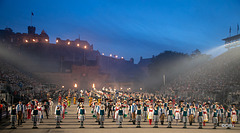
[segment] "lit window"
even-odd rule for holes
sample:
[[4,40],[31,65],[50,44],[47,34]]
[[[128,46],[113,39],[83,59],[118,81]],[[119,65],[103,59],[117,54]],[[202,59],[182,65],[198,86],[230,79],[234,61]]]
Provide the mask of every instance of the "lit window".
[[33,43],[34,42],[37,40],[33,39]]
[[77,44],[77,47],[81,46],[79,45],[81,44]]
[[85,49],[88,47],[85,45],[84,48]]
[[25,40],[26,43],[28,43],[28,40]]
[[56,40],[56,44],[57,43],[60,41]]
[[70,42],[68,42],[68,45],[70,45]]
[[46,42],[48,42],[48,39],[45,39]]

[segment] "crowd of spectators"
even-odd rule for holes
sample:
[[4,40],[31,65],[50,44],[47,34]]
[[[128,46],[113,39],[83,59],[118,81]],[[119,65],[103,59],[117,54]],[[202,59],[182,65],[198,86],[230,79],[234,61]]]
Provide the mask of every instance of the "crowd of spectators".
[[[174,80],[170,81],[167,85],[167,90],[171,93],[176,93],[179,95],[191,98],[195,97],[194,98],[198,100],[224,102],[230,104],[234,102],[238,102],[240,97],[239,98],[240,88],[240,51],[239,53],[240,48],[234,48],[219,56],[191,70],[184,74],[180,75]],[[231,94],[229,97],[229,92]],[[232,94],[233,91],[233,96]]]

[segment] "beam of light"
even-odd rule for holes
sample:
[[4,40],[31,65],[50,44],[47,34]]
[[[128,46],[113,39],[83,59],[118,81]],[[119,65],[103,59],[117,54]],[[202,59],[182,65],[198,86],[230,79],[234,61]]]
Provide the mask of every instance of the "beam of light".
[[213,56],[211,57],[214,58],[226,52],[227,50],[225,47],[225,45],[221,45],[221,46],[216,47],[209,50],[202,52],[208,55],[209,55]]

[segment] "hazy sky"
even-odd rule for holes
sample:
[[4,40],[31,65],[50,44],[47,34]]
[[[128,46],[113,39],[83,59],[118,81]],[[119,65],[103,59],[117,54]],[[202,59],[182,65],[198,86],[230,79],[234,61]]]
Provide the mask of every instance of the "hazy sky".
[[31,21],[38,31],[35,32],[40,33],[43,28],[50,38],[50,42],[55,43],[56,37],[74,40],[80,35],[81,40],[87,40],[90,44],[94,44],[94,49],[98,50],[106,55],[113,54],[125,57],[127,59],[133,57],[138,63],[140,56],[147,58],[156,55],[165,50],[172,50],[187,53],[189,53],[197,48],[203,51],[217,47],[225,43],[221,40],[229,35],[229,27],[232,26],[232,35],[236,35],[237,23],[240,23],[240,0],[71,0],[0,0],[0,30],[8,27],[12,28],[14,32],[27,32],[27,26],[30,25],[31,12],[35,13]]

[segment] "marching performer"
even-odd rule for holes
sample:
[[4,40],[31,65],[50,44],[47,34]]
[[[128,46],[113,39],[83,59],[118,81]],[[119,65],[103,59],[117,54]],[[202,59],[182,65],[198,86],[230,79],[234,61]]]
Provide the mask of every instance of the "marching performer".
[[205,123],[208,122],[209,119],[207,118],[209,118],[208,113],[208,112],[204,106],[202,112],[203,110],[203,126],[205,126]]
[[218,121],[218,114],[215,108],[212,113],[212,120],[213,118],[214,128],[212,129],[216,129]]
[[39,120],[37,119],[39,119],[41,114],[40,111],[39,111],[37,106],[35,106],[34,110],[32,110],[31,114],[32,114],[33,128],[34,130],[34,128],[38,128],[37,125],[37,124]]
[[232,120],[232,124],[234,128],[235,126],[236,121],[237,123],[237,114],[235,108],[233,108],[231,114]]
[[151,104],[148,110],[148,114],[149,124],[151,125],[153,118],[154,113],[154,109],[153,108]]
[[202,129],[203,117],[203,113],[202,108],[199,108],[199,111],[197,115],[198,116],[199,128],[200,129]]
[[166,128],[172,128],[171,124],[173,120],[173,111],[171,106],[170,106],[168,111],[167,112],[167,116],[168,120],[167,118],[168,122],[168,127]]
[[153,128],[158,128],[159,115],[158,112],[159,112],[158,109],[158,105],[156,105],[154,111],[154,115],[153,119],[155,124]]
[[144,102],[143,109],[143,117],[145,123],[147,119],[147,109],[148,111],[146,104]]
[[185,106],[182,112],[182,116],[184,117],[182,117],[184,125],[183,128],[188,128],[186,127],[187,123],[186,125],[187,122],[188,112],[186,107]]
[[221,104],[220,109],[220,114],[221,122],[219,123],[223,123],[224,116],[225,112],[224,108]]
[[84,128],[83,124],[86,117],[86,110],[85,110],[83,105],[82,105],[79,111],[79,114],[80,126],[79,128]]
[[176,108],[174,110],[174,114],[176,122],[176,125],[178,125],[178,120],[179,120],[181,116],[180,115],[180,110],[177,105]]
[[16,121],[16,115],[17,111],[14,104],[13,106],[12,104],[11,113],[11,120],[10,118],[11,125],[11,129],[16,129],[15,123]]
[[190,125],[192,125],[195,112],[194,112],[192,104],[188,110],[188,116]]
[[140,107],[140,105],[139,105],[136,111],[136,118],[137,124],[136,128],[141,128],[140,124],[141,120],[142,111]]
[[104,128],[104,117],[105,113],[104,106],[101,106],[100,113],[100,119],[99,117],[100,125],[101,125],[100,128]]
[[61,118],[62,114],[60,113],[62,113],[60,107],[61,106],[58,106],[55,112],[56,118],[55,116],[56,122],[56,128],[62,128],[60,126]]
[[[228,125],[231,124],[231,113],[229,109],[227,109],[226,114],[226,121]],[[227,129],[230,129],[230,126],[228,126]]]
[[53,108],[54,104],[51,98],[49,98],[49,114],[52,115],[53,115]]
[[160,113],[160,117],[161,125],[165,124],[164,123],[164,119],[166,112],[163,104],[162,103],[160,110],[159,109]]
[[27,108],[27,119],[31,119],[31,114],[33,106],[30,101],[29,103],[28,101]]
[[16,106],[17,114],[18,125],[22,125],[23,113],[25,110],[23,105],[21,101],[18,102],[20,103]]
[[123,116],[123,111],[121,106],[117,112],[119,113],[117,115],[119,127],[117,128],[122,128]]
[[137,109],[137,106],[134,101],[131,108],[131,112],[133,125],[135,125],[136,120],[136,116],[135,113]]

